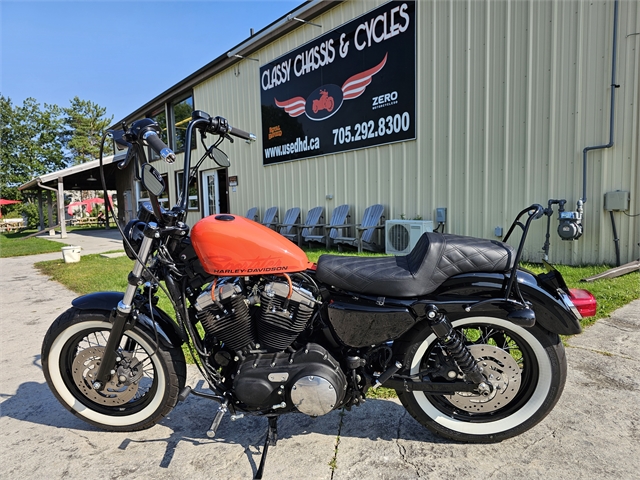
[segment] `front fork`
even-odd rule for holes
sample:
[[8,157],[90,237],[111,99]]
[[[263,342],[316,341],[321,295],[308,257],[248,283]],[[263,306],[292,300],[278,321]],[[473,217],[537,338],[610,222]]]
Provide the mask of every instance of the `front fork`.
[[92,385],[95,390],[102,390],[108,382],[110,378],[115,372],[115,364],[118,360],[118,355],[117,350],[122,339],[127,321],[129,319],[133,309],[133,301],[139,286],[143,284],[142,274],[149,257],[154,242],[159,236],[159,229],[156,223],[149,222],[144,229],[144,237],[142,241],[134,267],[128,277],[128,285],[122,300],[118,304],[117,308],[112,311],[110,319],[113,325],[111,330],[95,380]]

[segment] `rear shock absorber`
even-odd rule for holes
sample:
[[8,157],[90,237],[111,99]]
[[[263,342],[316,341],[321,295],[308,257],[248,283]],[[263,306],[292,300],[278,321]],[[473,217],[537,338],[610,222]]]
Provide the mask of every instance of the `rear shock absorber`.
[[451,324],[445,315],[441,313],[435,305],[430,304],[426,306],[424,313],[432,330],[448,353],[454,360],[467,379],[472,382],[479,385],[486,386],[486,379],[482,373],[482,368],[475,361],[469,350],[465,345],[457,332],[455,332]]

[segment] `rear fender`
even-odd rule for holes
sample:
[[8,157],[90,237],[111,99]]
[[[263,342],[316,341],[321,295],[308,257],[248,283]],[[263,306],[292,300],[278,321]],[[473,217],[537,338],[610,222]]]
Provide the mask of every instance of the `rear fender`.
[[[159,340],[169,348],[178,347],[183,343],[181,332],[173,320],[163,311],[154,306],[153,311],[153,317],[155,321],[155,327],[147,308],[140,312],[137,321],[137,325],[147,333],[151,338],[155,338],[155,332],[157,331]],[[118,303],[123,299],[124,295],[122,292],[96,292],[76,298],[72,301],[72,305],[76,308],[82,310],[101,310],[110,311],[117,307]]]
[[[563,301],[563,292],[554,291],[549,285],[540,280],[534,275],[526,271],[518,270],[518,286],[525,300],[531,303],[536,316],[536,322],[545,329],[551,332],[564,335],[571,335],[581,333],[581,328],[578,317],[573,313],[569,305]],[[451,277],[432,294],[437,296],[439,300],[453,300],[457,297],[501,298],[508,279],[504,274],[494,273],[467,273]],[[451,319],[455,319],[458,315],[457,312],[452,312]],[[473,308],[470,314],[474,314]]]

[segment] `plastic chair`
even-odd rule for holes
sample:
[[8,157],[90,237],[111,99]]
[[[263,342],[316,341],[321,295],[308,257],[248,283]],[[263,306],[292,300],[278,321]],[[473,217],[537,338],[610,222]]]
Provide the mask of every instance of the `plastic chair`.
[[277,224],[278,214],[277,216],[278,211],[278,207],[271,207],[266,210],[263,219],[262,224],[268,228],[275,228]]
[[340,250],[343,245],[350,245],[358,248],[358,252],[362,252],[364,249],[375,252],[379,252],[384,250],[384,244],[376,242],[374,236],[378,229],[384,229],[383,215],[384,209],[383,205],[375,204],[365,209],[361,224],[348,224],[347,227],[355,227],[355,237],[343,236],[338,236],[333,240]]
[[295,243],[300,244],[300,230],[298,226],[300,219],[300,207],[294,207],[287,210],[282,223],[277,224],[277,230],[279,233]]
[[247,212],[246,216],[245,217],[249,219],[257,222],[259,218],[258,209],[258,207],[251,207]]
[[[302,236],[307,243],[314,242],[324,243],[326,247],[330,249],[331,241],[337,237],[342,236],[343,231],[341,227],[345,225],[349,214],[349,205],[344,204],[337,207],[333,210],[330,222],[329,224],[321,225],[317,225],[313,228],[309,230],[307,234],[303,231]],[[314,229],[320,230],[320,234],[313,234]]]

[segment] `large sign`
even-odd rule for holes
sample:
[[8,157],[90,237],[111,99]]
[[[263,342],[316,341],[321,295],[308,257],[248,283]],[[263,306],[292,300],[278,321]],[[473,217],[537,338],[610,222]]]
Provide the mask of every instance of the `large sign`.
[[260,68],[263,156],[265,165],[407,140],[415,138],[415,62],[416,58],[415,25],[415,2],[394,2],[384,5],[335,29]]

